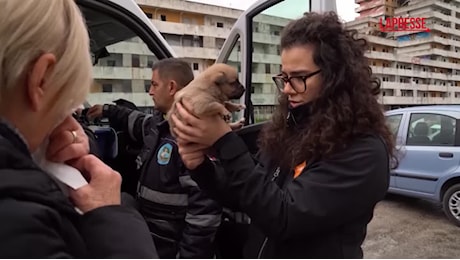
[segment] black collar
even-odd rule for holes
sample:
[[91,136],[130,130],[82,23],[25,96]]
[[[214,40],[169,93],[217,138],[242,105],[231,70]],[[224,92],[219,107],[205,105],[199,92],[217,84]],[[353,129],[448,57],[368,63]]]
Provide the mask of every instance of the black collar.
[[288,114],[286,118],[288,127],[295,126],[299,126],[303,125],[307,122],[310,117],[311,113],[311,103],[306,103],[294,108],[288,108]]
[[30,152],[24,140],[16,129],[6,121],[0,118],[0,138],[4,138],[20,151],[30,157]]

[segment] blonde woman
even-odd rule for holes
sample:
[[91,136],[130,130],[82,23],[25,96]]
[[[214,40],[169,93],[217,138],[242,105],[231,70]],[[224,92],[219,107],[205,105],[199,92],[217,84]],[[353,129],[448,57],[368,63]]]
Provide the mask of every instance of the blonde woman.
[[[81,15],[73,0],[0,0],[0,224],[0,258],[148,258],[156,257],[155,249],[146,225],[141,216],[133,210],[120,206],[120,175],[93,156],[88,155],[88,140],[77,121],[71,117],[72,110],[84,101],[92,81],[88,34]],[[37,158],[45,157],[56,162],[66,162],[81,171],[89,183],[76,190],[70,189],[38,166]]]

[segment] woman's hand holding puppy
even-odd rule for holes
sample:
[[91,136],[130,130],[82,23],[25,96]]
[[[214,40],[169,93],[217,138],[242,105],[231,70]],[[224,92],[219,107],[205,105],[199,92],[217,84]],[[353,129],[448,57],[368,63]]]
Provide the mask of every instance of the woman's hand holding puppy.
[[[175,125],[174,131],[177,136],[178,145],[181,156],[184,163],[188,169],[194,169],[204,161],[205,155],[205,150],[212,146],[214,143],[227,133],[233,131],[228,124],[218,115],[206,117],[198,118],[188,112],[192,106],[184,100],[182,104],[177,102],[176,107],[178,115],[171,115]],[[180,117],[183,120],[179,120]]]

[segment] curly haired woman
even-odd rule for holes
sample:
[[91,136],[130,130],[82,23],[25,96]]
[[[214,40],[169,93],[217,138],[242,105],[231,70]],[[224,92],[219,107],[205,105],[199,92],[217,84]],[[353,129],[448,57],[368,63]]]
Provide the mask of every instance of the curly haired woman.
[[[379,81],[374,78],[365,57],[366,41],[358,38],[356,31],[346,30],[335,13],[330,12],[325,14],[309,13],[287,25],[281,37],[281,73],[273,78],[281,93],[279,106],[272,119],[264,128],[260,137],[260,157],[255,164],[244,143],[220,117],[197,118],[187,112],[188,104],[178,105],[178,111],[185,124],[175,118],[181,156],[185,164],[192,172],[195,181],[225,206],[242,208],[249,216],[255,229],[251,230],[245,257],[252,258],[363,258],[361,246],[365,238],[367,225],[372,219],[375,205],[383,199],[388,187],[390,166],[394,153],[394,141],[385,123],[384,113],[376,98],[380,88]],[[210,161],[205,155],[205,149],[210,147],[217,152],[217,160]]]

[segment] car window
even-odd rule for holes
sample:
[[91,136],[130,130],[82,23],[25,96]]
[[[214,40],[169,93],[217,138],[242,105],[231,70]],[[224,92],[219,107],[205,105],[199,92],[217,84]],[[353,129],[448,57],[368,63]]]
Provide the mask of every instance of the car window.
[[86,21],[90,37],[91,54],[93,61],[93,72],[94,80],[87,102],[91,105],[97,104],[112,103],[117,100],[123,99],[136,105],[139,109],[148,111],[154,104],[147,93],[150,86],[151,74],[151,67],[158,59],[154,52],[151,51],[148,46],[137,34],[118,19],[103,11],[89,6],[80,6]]
[[386,116],[386,122],[392,133],[394,139],[396,140],[397,136],[398,136],[398,132],[402,118],[403,115],[401,114],[396,114],[398,115],[394,115]]
[[310,10],[309,1],[285,0],[266,9],[252,18],[252,30],[253,35],[252,48],[252,67],[250,68],[252,73],[251,100],[253,106],[254,118],[254,123],[262,122],[270,119],[277,103],[278,91],[273,82],[272,76],[280,73],[281,69],[280,46],[280,34],[284,26],[292,20],[301,17],[303,13]]
[[439,114],[429,113],[412,113],[410,117],[409,129],[407,136],[406,145],[433,146],[452,146],[455,144],[456,124],[456,120],[449,116]]

